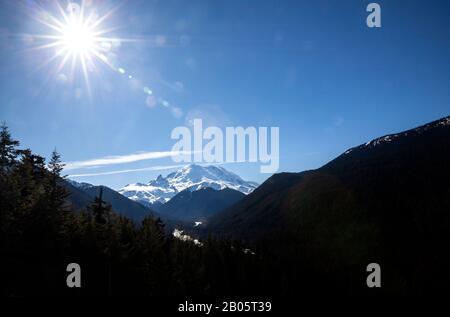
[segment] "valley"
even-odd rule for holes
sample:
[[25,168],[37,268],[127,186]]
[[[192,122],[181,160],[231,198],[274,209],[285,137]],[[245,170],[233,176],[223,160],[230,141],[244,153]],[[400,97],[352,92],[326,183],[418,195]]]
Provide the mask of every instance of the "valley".
[[[289,294],[294,291],[311,294],[338,293],[365,295],[375,292],[385,294],[418,294],[439,292],[449,288],[448,278],[441,278],[450,265],[446,250],[450,239],[450,182],[450,116],[410,130],[381,137],[352,148],[318,169],[301,172],[275,174],[260,185],[245,181],[222,167],[189,165],[164,177],[160,176],[146,184],[128,185],[118,192],[106,187],[59,179],[56,188],[62,185],[67,194],[59,190],[59,203],[42,204],[44,196],[31,205],[15,205],[15,200],[2,200],[2,204],[13,204],[8,209],[22,211],[3,219],[17,219],[2,230],[14,230],[18,226],[25,228],[24,237],[10,235],[5,251],[12,261],[22,261],[41,249],[40,240],[46,239],[65,252],[62,258],[49,249],[44,252],[56,261],[66,261],[66,255],[85,259],[93,272],[109,272],[103,267],[113,260],[116,282],[123,286],[114,290],[118,295],[131,283],[138,286],[136,294],[150,288],[153,294],[172,293],[167,283],[176,281],[175,293],[179,294],[186,285],[200,293],[250,292],[254,294]],[[34,164],[38,172],[40,159],[25,151],[22,160],[11,175],[5,172],[4,180],[14,176],[20,186],[29,186],[30,176],[45,194],[48,182],[39,180],[49,171],[29,175],[27,164]],[[378,263],[383,273],[383,287],[373,290],[365,286],[366,268],[369,263]],[[89,286],[89,292],[102,292],[106,284],[104,276]],[[148,275],[163,270],[165,275],[153,275],[152,279],[141,283],[139,277],[150,268]],[[15,245],[22,245],[23,254],[14,255]],[[12,187],[1,194],[15,195]],[[29,227],[30,221],[39,222],[40,226]],[[59,224],[68,229],[51,230]],[[213,287],[205,291],[198,283]],[[35,245],[31,250],[23,245]],[[86,252],[94,252],[86,259]],[[140,273],[134,271],[137,264]]]

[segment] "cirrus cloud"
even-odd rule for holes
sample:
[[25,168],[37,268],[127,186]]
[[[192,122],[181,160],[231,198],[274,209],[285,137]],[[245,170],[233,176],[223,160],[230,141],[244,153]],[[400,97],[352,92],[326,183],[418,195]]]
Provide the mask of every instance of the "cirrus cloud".
[[81,161],[66,162],[64,170],[71,170],[83,168],[98,167],[108,165],[121,164],[153,159],[157,159],[170,157],[182,155],[189,155],[193,153],[185,151],[156,151],[154,152],[142,152],[125,155],[117,156],[109,156],[87,160]]
[[102,176],[107,175],[111,175],[127,173],[135,172],[150,171],[155,171],[171,169],[177,169],[182,167],[186,165],[169,165],[167,166],[152,166],[143,168],[118,170],[104,172],[90,173],[84,173],[78,174],[68,175],[69,178],[85,177]]

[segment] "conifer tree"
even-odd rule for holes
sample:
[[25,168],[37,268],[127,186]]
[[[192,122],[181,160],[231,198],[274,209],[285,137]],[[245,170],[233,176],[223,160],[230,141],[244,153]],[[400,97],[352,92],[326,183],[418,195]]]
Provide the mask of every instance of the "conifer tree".
[[6,239],[6,233],[10,224],[12,223],[14,215],[15,203],[19,194],[19,190],[17,184],[17,179],[12,176],[12,167],[16,165],[18,152],[17,147],[20,143],[12,138],[8,128],[4,122],[0,128],[0,221],[1,243]]
[[17,185],[20,193],[15,204],[15,209],[14,214],[16,227],[15,231],[27,237],[30,241],[34,241],[33,235],[41,234],[50,235],[52,232],[49,220],[47,195],[46,188],[47,171],[45,167],[45,159],[38,155],[33,154],[29,149],[19,151],[21,158],[14,173],[14,177],[17,181]]
[[101,185],[99,194],[100,195],[95,197],[94,201],[89,208],[89,210],[94,218],[95,223],[100,225],[104,225],[108,223],[110,219],[111,209],[111,205],[107,204],[103,199],[103,188]]
[[64,178],[66,177],[61,175],[64,165],[61,161],[60,155],[55,149],[52,153],[51,159],[47,167],[49,172],[48,179],[48,187],[47,191],[48,199],[48,205],[49,213],[56,228],[55,229],[60,232],[65,231],[65,227],[69,210],[68,209],[66,200],[69,194],[63,185]]
[[13,166],[16,162],[17,155],[18,153],[16,148],[19,146],[19,141],[13,140],[10,133],[8,128],[4,122],[0,128],[0,167],[2,172],[9,167]]

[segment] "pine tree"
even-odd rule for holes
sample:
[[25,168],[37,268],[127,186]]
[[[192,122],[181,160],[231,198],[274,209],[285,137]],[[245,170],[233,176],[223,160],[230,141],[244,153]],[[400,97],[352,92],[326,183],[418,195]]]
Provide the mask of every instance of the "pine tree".
[[10,133],[8,128],[4,122],[0,128],[0,164],[1,172],[3,172],[15,164],[18,152],[16,148],[19,146],[19,141],[13,140]]
[[99,195],[95,197],[94,201],[88,209],[93,218],[94,236],[97,249],[102,256],[106,267],[107,277],[107,287],[106,292],[107,296],[112,295],[112,260],[113,252],[116,248],[118,238],[116,232],[116,226],[117,222],[112,213],[111,205],[106,203],[103,199],[103,188],[101,185]]
[[142,222],[137,234],[137,245],[140,255],[140,267],[139,269],[143,275],[144,281],[148,289],[149,295],[164,295],[163,285],[166,285],[168,277],[168,271],[167,273],[168,263],[164,247],[165,243],[162,221],[159,218],[156,222],[152,217],[146,217]]
[[95,197],[94,201],[89,208],[89,210],[93,216],[96,224],[103,225],[107,224],[109,222],[111,214],[111,205],[107,204],[103,199],[103,188],[101,185],[99,194],[100,195]]
[[69,194],[63,184],[65,177],[61,175],[61,174],[65,165],[61,162],[61,158],[59,154],[55,149],[52,153],[51,159],[47,166],[49,172],[48,179],[48,186],[47,190],[48,200],[48,207],[49,213],[52,218],[52,221],[55,226],[55,230],[59,232],[65,231],[65,227],[69,211],[66,200]]
[[18,179],[14,178],[12,174],[12,167],[17,165],[17,158],[18,152],[17,147],[20,143],[17,141],[12,139],[10,132],[5,123],[3,123],[0,129],[0,238],[0,242],[4,242],[6,238],[8,229],[14,218],[14,211],[17,199],[20,193],[17,183]]
[[47,171],[45,167],[45,158],[34,154],[28,149],[19,151],[21,158],[14,172],[14,177],[17,181],[18,186],[20,193],[15,206],[15,213],[17,232],[25,234],[32,242],[34,234],[51,234],[50,229],[47,202],[46,183]]
[[49,177],[49,182],[50,202],[51,206],[54,210],[61,211],[65,211],[66,199],[69,195],[67,191],[63,185],[63,181],[65,180],[66,176],[62,176],[61,173],[63,171],[64,165],[61,161],[60,155],[54,149],[50,162],[48,163]]
[[59,153],[55,149],[52,153],[52,156],[50,161],[48,164],[48,168],[51,173],[52,179],[55,184],[62,178],[65,178],[65,176],[61,176],[61,172],[62,172],[64,168],[64,164],[61,161],[61,157]]

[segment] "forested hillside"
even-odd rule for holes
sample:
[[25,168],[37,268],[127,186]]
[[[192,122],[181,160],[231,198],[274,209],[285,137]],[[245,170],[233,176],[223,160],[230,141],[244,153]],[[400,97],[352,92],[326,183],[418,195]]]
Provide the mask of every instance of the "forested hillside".
[[[192,295],[252,292],[256,287],[258,271],[255,264],[259,259],[243,252],[239,245],[228,242],[205,241],[202,247],[176,239],[164,233],[163,224],[159,219],[145,218],[138,227],[131,220],[113,213],[109,204],[100,197],[96,197],[88,208],[75,213],[67,202],[68,194],[62,184],[62,166],[59,153],[53,152],[50,160],[47,164],[44,158],[27,149],[19,149],[19,142],[12,138],[7,127],[2,125],[0,137],[0,258],[0,288],[2,296],[45,295]],[[68,288],[66,284],[66,268],[69,263],[78,263],[82,270],[82,288]]]

